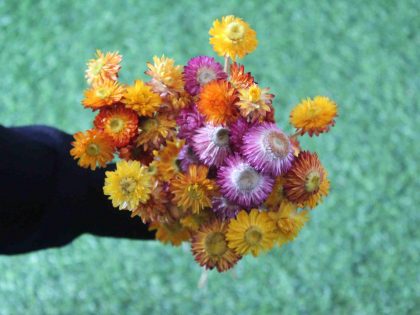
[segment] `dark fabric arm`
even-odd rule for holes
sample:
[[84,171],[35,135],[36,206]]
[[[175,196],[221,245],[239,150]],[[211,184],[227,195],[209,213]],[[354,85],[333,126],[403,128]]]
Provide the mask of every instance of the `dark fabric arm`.
[[105,174],[105,170],[99,169],[93,172],[79,167],[69,154],[71,146],[72,136],[53,128],[42,126],[35,126],[8,128],[0,126],[0,254],[16,254],[53,247],[64,246],[83,233],[89,233],[100,236],[107,236],[137,239],[154,239],[154,233],[149,231],[139,218],[130,218],[129,211],[119,211],[113,208],[110,201],[103,194],[102,188]]

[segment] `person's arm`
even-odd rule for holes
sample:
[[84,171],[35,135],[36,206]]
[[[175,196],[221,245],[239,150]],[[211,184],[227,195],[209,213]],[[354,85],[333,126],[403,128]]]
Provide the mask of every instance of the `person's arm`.
[[143,224],[139,217],[131,218],[129,211],[119,211],[112,207],[111,203],[104,195],[102,189],[106,170],[100,169],[93,171],[80,168],[70,155],[72,136],[53,128],[42,126],[35,126],[8,128],[0,126],[0,254],[15,254],[65,245],[83,233],[90,233],[95,235],[141,239],[154,239],[154,232],[149,232],[147,226]]

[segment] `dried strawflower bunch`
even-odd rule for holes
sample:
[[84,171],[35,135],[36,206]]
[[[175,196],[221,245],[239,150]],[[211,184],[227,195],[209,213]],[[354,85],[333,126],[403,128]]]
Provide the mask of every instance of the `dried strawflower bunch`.
[[220,272],[230,269],[245,255],[256,255],[293,240],[309,218],[309,212],[320,203],[330,190],[327,174],[316,153],[302,150],[297,137],[307,134],[313,137],[329,131],[337,115],[337,106],[330,98],[322,96],[305,99],[291,111],[290,121],[297,131],[292,135],[286,134],[274,121],[274,96],[268,89],[257,84],[252,75],[235,61],[252,52],[257,46],[256,32],[242,19],[232,16],[227,16],[214,22],[210,32],[210,42],[217,53],[224,58],[224,64],[209,56],[198,56],[189,60],[186,66],[175,65],[174,60],[165,56],[153,58],[153,63],[148,63],[146,73],[151,79],[147,82],[138,79],[130,86],[117,81],[122,57],[117,52],[104,54],[98,50],[96,58],[89,61],[86,78],[89,85],[82,104],[96,112],[92,130],[76,133],[71,152],[81,167],[103,167],[119,155],[116,170],[106,172],[104,191],[116,208],[131,211],[133,217],[138,216],[156,232],[156,239],[176,246],[185,241],[191,242],[192,253],[198,263],[208,269],[216,268]]

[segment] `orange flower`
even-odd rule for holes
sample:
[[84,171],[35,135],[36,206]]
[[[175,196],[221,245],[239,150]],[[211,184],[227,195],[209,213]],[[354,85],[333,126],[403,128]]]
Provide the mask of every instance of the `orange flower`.
[[327,178],[327,172],[321,164],[316,153],[311,153],[307,151],[302,151],[294,160],[291,168],[284,176],[283,192],[288,200],[299,205],[299,207],[303,207],[307,206],[311,208],[314,208],[322,198],[328,194],[329,186],[329,182]]
[[244,66],[239,64],[235,62],[230,67],[230,78],[229,80],[236,89],[244,89],[249,88],[253,83],[254,85],[254,78],[251,74],[250,72],[245,73]]
[[174,195],[173,201],[183,210],[186,211],[190,210],[194,213],[198,213],[206,207],[211,207],[211,197],[215,194],[216,185],[214,181],[207,178],[208,172],[208,168],[203,165],[198,166],[196,165],[190,165],[187,174],[180,173],[171,183],[171,190]]
[[119,103],[122,99],[124,91],[124,88],[120,86],[117,82],[107,80],[97,84],[97,85],[93,86],[89,89],[85,91],[85,98],[81,103],[86,107],[94,109],[92,110],[98,109],[105,106],[108,106]]
[[290,115],[290,122],[297,130],[302,135],[308,133],[311,137],[314,133],[317,137],[320,133],[328,132],[331,126],[334,126],[335,122],[334,120],[337,115],[337,106],[335,102],[324,96],[317,96],[312,99],[309,98],[304,100],[293,108]]
[[112,139],[104,133],[94,129],[90,130],[87,130],[86,133],[80,132],[74,134],[75,141],[71,143],[73,147],[70,152],[74,159],[79,159],[78,163],[80,167],[89,168],[94,171],[98,164],[101,167],[105,167],[108,162],[112,161],[114,148]]
[[114,143],[117,147],[122,147],[127,145],[133,137],[137,134],[138,124],[138,118],[137,113],[129,109],[124,108],[123,105],[115,108],[106,108],[101,110],[99,114],[95,117],[94,124],[96,128],[102,130],[107,134],[113,139]]
[[215,266],[220,273],[231,268],[241,259],[241,255],[236,254],[233,250],[228,247],[228,243],[226,239],[226,235],[228,223],[220,220],[214,220],[200,227],[198,231],[193,234],[191,243],[192,243],[191,249],[196,261],[207,269],[213,269]]
[[207,121],[217,125],[222,124],[228,124],[234,122],[238,115],[238,110],[235,105],[239,99],[237,92],[229,82],[222,80],[216,80],[218,81],[213,81],[205,85],[202,89],[199,95],[199,100],[197,104],[198,110],[205,116]]
[[104,55],[100,50],[96,50],[96,59],[91,59],[87,64],[88,68],[85,73],[85,76],[89,84],[96,85],[102,81],[107,80],[116,81],[118,77],[118,73],[121,68],[120,62],[122,61],[122,56],[118,54],[118,52],[109,53],[109,52]]

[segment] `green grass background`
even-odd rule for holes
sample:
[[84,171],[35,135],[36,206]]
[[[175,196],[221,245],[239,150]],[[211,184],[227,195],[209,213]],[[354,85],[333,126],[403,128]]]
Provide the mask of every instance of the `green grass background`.
[[297,102],[306,96],[327,95],[337,101],[341,113],[332,131],[318,138],[304,138],[304,146],[317,150],[328,171],[333,188],[324,203],[313,212],[312,219],[295,242],[257,258],[246,257],[233,271],[224,274],[210,273],[207,286],[198,290],[197,284],[201,271],[192,258],[188,246],[173,248],[159,243],[99,238],[86,235],[64,248],[13,257],[0,256],[0,315],[52,314],[418,314],[420,308],[419,267],[420,238],[419,227],[419,112],[420,4],[416,1],[228,1],[43,1],[0,1],[0,123],[6,125],[47,124],[71,132],[90,128],[92,115],[80,105],[85,82],[83,77],[86,60],[93,56],[95,49],[118,50],[125,56],[120,80],[128,83],[144,75],[145,62],[164,53],[183,65],[190,57],[202,54],[214,55],[208,41],[208,31],[213,20],[227,14],[234,14],[247,20],[258,33],[259,43],[257,50],[243,61],[261,85],[270,87],[275,95],[276,115],[279,125],[287,130],[288,113]]

